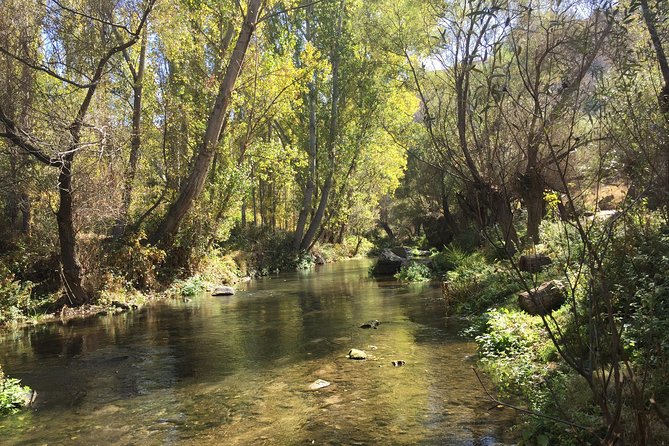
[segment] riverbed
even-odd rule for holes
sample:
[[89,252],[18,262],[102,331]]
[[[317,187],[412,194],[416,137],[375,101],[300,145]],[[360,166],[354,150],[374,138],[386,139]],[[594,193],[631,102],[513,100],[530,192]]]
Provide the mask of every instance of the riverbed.
[[[448,317],[438,287],[428,284],[402,285],[393,280],[381,281],[368,277],[369,260],[354,260],[320,266],[312,270],[280,275],[249,282],[232,297],[214,297],[204,294],[188,302],[176,299],[160,302],[137,311],[30,327],[3,335],[0,349],[4,370],[9,376],[19,378],[39,393],[34,408],[0,419],[0,444],[163,445],[302,445],[512,445],[509,429],[515,416],[510,410],[497,408],[488,400],[471,367],[475,365],[475,344],[458,335],[465,325],[456,318]],[[366,351],[368,360],[356,361],[345,358],[351,347]],[[320,378],[331,384],[319,390],[309,390],[309,385]],[[358,328],[364,321],[377,319],[381,322],[377,329]],[[391,362],[404,360],[405,364],[397,368]]]

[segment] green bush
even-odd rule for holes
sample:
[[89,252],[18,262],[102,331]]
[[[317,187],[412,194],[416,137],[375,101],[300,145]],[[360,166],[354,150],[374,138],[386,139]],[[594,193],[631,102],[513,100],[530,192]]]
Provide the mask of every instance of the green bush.
[[395,278],[403,282],[420,282],[428,280],[431,278],[431,272],[429,268],[424,263],[413,262],[406,265],[402,266],[399,272],[394,275]]
[[27,386],[23,386],[20,384],[20,380],[6,377],[0,368],[0,415],[4,415],[17,412],[18,411],[29,403],[29,396],[32,390]]
[[[568,420],[595,430],[600,424],[599,414],[590,397],[590,392],[585,381],[561,362],[554,345],[545,331],[540,317],[528,315],[522,312],[502,309],[487,312],[480,333],[476,338],[480,359],[479,363],[495,383],[502,399],[523,399],[529,410],[560,419]],[[566,430],[564,424],[547,418],[526,418],[519,426],[522,445],[544,444],[569,445],[593,444],[592,434],[585,431]]]
[[[444,282],[443,286],[444,296],[452,312],[460,314],[479,314],[490,308],[505,305],[514,294],[521,289],[521,285],[507,270],[502,263],[489,263],[483,253],[479,252],[468,254],[456,249],[449,249],[439,256],[438,265],[448,268],[443,276]],[[435,264],[433,256],[433,269]]]

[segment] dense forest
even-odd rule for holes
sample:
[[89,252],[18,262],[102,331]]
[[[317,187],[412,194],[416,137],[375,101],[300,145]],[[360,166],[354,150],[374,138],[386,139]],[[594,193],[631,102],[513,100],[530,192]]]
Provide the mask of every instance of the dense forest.
[[[472,317],[469,332],[479,344],[479,365],[498,385],[496,401],[522,410],[522,444],[665,444],[669,439],[669,225],[669,3],[657,1],[355,0],[177,0],[4,0],[0,5],[0,318],[3,325],[84,306],[140,302],[157,293],[188,293],[205,283],[232,283],[239,276],[261,275],[399,246],[430,252],[429,261],[406,262],[397,276],[406,281],[437,278],[451,313]],[[557,293],[565,303],[555,311],[533,298]],[[517,296],[522,290],[539,310],[518,309]]]

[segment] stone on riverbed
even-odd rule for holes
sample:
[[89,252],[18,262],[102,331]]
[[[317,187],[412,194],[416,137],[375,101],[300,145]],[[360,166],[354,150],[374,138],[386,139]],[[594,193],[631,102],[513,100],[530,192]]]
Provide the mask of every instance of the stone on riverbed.
[[317,380],[310,384],[309,386],[309,390],[319,390],[319,389],[327,387],[331,385],[331,383],[327,381],[321,379],[317,379]]
[[349,359],[358,360],[363,360],[367,359],[367,355],[364,351],[356,349],[351,349],[348,354],[347,356]]
[[360,328],[367,329],[373,328],[376,329],[380,323],[378,320],[369,320],[361,325]]
[[235,290],[231,287],[227,286],[219,286],[214,289],[211,294],[213,296],[230,296],[235,294]]

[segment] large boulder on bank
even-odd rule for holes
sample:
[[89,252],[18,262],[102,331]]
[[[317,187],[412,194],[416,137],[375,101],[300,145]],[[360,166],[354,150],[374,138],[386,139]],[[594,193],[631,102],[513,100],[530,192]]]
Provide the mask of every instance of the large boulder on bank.
[[428,242],[429,246],[440,250],[447,246],[454,238],[453,232],[449,226],[446,219],[443,215],[429,215],[423,219],[422,224],[426,238]]
[[235,294],[235,290],[232,287],[228,286],[220,286],[215,288],[212,292],[212,296],[230,296]]
[[404,259],[408,259],[412,257],[412,250],[406,247],[394,247],[390,249],[394,254]]
[[401,267],[408,261],[395,254],[390,249],[384,249],[380,255],[375,266],[374,267],[372,273],[375,276],[392,276],[400,271]]
[[565,300],[566,296],[566,292],[564,284],[556,279],[542,284],[538,287],[533,289],[529,292],[524,292],[519,294],[518,301],[520,308],[524,311],[532,315],[546,315],[561,307]]
[[520,270],[525,272],[536,273],[541,271],[543,267],[548,265],[552,263],[552,260],[547,256],[543,254],[530,254],[521,256],[519,262],[518,266]]

